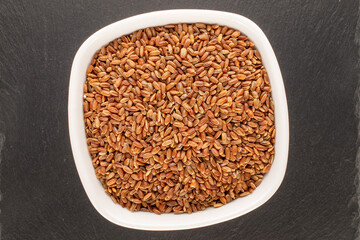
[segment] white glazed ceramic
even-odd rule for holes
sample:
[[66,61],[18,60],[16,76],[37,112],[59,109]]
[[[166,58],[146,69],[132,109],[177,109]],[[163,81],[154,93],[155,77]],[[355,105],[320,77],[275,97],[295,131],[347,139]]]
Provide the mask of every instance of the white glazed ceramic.
[[[259,207],[272,197],[279,187],[284,177],[287,163],[289,140],[289,129],[287,103],[281,72],[274,52],[267,38],[260,28],[252,21],[242,16],[226,12],[206,10],[168,10],[143,14],[118,21],[101,29],[89,37],[81,46],[75,56],[71,71],[68,104],[68,115],[70,139],[75,163],[82,183],[88,197],[95,208],[103,217],[118,225],[134,229],[151,230],[175,230],[197,228],[223,222],[243,215]],[[148,27],[184,22],[189,23],[200,22],[223,25],[239,30],[250,38],[258,49],[262,57],[263,63],[267,70],[272,88],[272,95],[275,106],[276,142],[275,147],[275,159],[270,171],[266,175],[258,188],[251,194],[245,197],[237,199],[219,208],[211,208],[191,214],[167,214],[157,215],[153,213],[141,212],[131,212],[118,204],[114,204],[110,197],[106,195],[102,186],[95,175],[86,143],[85,128],[83,120],[83,86],[85,79],[85,73],[93,55],[102,46],[123,35]]]

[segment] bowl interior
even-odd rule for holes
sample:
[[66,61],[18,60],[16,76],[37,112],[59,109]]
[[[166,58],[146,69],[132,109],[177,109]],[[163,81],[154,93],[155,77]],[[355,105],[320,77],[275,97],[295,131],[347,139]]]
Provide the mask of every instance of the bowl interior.
[[[116,22],[101,29],[88,38],[79,49],[75,56],[71,70],[68,111],[70,139],[75,163],[83,186],[92,204],[100,214],[113,223],[130,228],[148,230],[172,230],[196,228],[229,220],[247,213],[265,203],[276,191],[280,185],[285,173],[287,162],[289,135],[288,116],[287,105],[283,81],[276,57],[268,40],[260,28],[254,23],[245,17],[235,14],[225,12],[205,10],[167,10],[139,15]],[[83,85],[85,81],[85,73],[93,55],[100,48],[116,38],[143,28],[174,23],[192,23],[200,22],[223,25],[239,30],[246,35],[254,42],[262,57],[263,63],[268,72],[272,88],[272,95],[275,106],[275,123],[276,129],[274,162],[269,172],[265,175],[262,183],[253,193],[245,197],[237,199],[219,208],[211,208],[191,214],[164,214],[160,215],[144,212],[131,212],[117,204],[113,203],[109,196],[105,194],[104,190],[94,173],[90,155],[87,149],[82,103],[83,99]]]

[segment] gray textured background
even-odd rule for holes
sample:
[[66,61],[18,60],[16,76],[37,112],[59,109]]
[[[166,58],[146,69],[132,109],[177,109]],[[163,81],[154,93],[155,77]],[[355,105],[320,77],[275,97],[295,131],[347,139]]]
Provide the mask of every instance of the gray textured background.
[[[124,1],[120,0],[106,1],[19,1],[1,0],[0,5],[0,124],[1,196],[0,209],[1,239],[212,239],[355,239],[358,225],[357,203],[355,182],[357,171],[355,167],[357,124],[354,95],[357,84],[357,67],[358,47],[355,42],[356,23],[359,17],[359,1],[326,1],[228,1],[164,1],[156,0]],[[144,12],[173,8],[195,8],[223,10],[244,15],[257,23],[268,37],[277,56],[283,74],[289,106],[291,138],[288,169],[283,184],[273,198],[261,207],[246,215],[228,222],[209,227],[194,230],[171,232],[150,232],[131,230],[113,225],[99,215],[88,200],[77,175],[70,148],[67,124],[67,92],[71,63],[77,49],[86,38],[100,28],[115,21]]]

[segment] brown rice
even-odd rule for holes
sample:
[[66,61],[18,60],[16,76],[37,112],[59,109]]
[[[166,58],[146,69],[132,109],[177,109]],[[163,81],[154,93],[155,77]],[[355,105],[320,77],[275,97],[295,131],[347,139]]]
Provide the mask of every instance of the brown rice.
[[274,106],[271,96],[271,89],[267,73],[261,61],[261,56],[247,36],[237,30],[222,26],[196,23],[194,24],[172,24],[164,26],[142,29],[119,38],[102,47],[94,56],[87,70],[83,105],[88,147],[96,175],[113,201],[132,211],[148,211],[156,213],[192,213],[210,206],[219,207],[237,198],[246,196],[254,191],[270,168],[274,158],[274,139],[275,135],[274,114]]

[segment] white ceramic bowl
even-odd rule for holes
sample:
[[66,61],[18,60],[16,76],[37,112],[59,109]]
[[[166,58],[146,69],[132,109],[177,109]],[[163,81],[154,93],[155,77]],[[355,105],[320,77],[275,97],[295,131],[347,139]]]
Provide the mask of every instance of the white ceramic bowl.
[[[287,162],[289,139],[289,129],[287,103],[281,72],[276,57],[268,40],[260,28],[252,21],[242,16],[232,13],[207,10],[167,10],[142,14],[113,23],[101,29],[89,37],[81,46],[75,56],[71,71],[68,104],[68,116],[71,145],[75,163],[82,183],[88,197],[95,208],[102,216],[115,224],[134,229],[151,230],[175,230],[197,228],[223,222],[243,215],[255,209],[265,203],[278,189],[285,174]],[[276,128],[275,159],[270,171],[266,175],[258,188],[251,194],[245,197],[237,199],[219,208],[211,208],[191,214],[167,214],[157,215],[153,213],[141,212],[131,212],[118,204],[114,204],[110,197],[106,195],[102,186],[95,175],[86,143],[85,128],[83,120],[83,86],[86,77],[85,73],[94,53],[104,45],[121,36],[143,28],[174,23],[185,23],[201,22],[213,24],[225,25],[238,30],[247,35],[255,44],[261,54],[264,65],[267,69],[272,88],[272,95],[275,106],[275,120]]]

